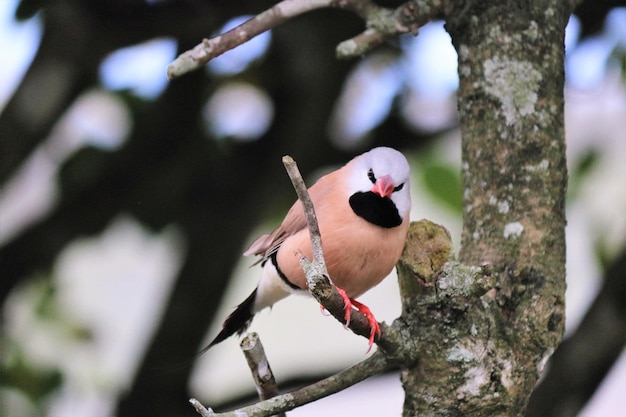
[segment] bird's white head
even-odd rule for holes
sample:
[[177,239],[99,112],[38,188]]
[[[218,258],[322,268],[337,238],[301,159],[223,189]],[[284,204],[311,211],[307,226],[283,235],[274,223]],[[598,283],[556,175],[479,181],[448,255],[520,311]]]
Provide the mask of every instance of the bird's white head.
[[411,207],[409,176],[410,167],[404,155],[397,150],[387,147],[378,147],[354,158],[346,167],[350,169],[350,176],[348,182],[348,187],[350,194],[350,204],[354,212],[368,221],[382,227],[388,228],[398,226],[409,212]]

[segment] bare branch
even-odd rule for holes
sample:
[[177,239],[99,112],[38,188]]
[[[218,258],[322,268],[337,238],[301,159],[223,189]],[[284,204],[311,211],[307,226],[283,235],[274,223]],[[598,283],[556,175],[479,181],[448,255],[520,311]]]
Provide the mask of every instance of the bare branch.
[[325,7],[330,7],[336,0],[285,0],[223,34],[210,39],[205,39],[198,45],[182,54],[167,67],[167,75],[170,80],[197,69],[212,59],[221,55],[225,52],[238,46],[258,35],[280,24],[289,19],[312,10]]
[[[261,400],[265,400],[277,396],[279,392],[275,379],[267,358],[265,354],[263,346],[257,334],[253,332],[245,336],[241,341],[240,345],[252,374],[253,379],[257,388],[258,395]],[[275,417],[285,417],[285,413],[280,413]]]
[[409,32],[417,36],[420,27],[429,21],[439,17],[443,17],[445,1],[436,0],[413,0],[405,3],[394,9],[389,9],[373,6],[362,9],[359,14],[354,7],[350,8],[366,20],[367,29],[360,34],[339,44],[336,50],[337,58],[344,59],[360,56],[396,36]]
[[340,58],[348,58],[361,55],[397,35],[410,32],[417,36],[419,28],[430,20],[443,16],[444,0],[417,0],[409,1],[394,9],[380,7],[370,0],[284,0],[225,33],[209,39],[205,39],[199,44],[177,57],[167,68],[167,75],[170,80],[200,68],[210,60],[246,42],[256,36],[294,17],[319,8],[340,8],[352,11],[364,20],[367,28],[364,32],[338,45],[336,54]]
[[229,412],[221,413],[216,413],[206,408],[195,399],[189,400],[203,417],[238,417],[244,415],[248,417],[265,417],[288,411],[341,391],[357,383],[391,369],[396,365],[388,360],[383,353],[377,351],[363,361],[345,370],[316,383],[293,392],[277,396],[264,401]]

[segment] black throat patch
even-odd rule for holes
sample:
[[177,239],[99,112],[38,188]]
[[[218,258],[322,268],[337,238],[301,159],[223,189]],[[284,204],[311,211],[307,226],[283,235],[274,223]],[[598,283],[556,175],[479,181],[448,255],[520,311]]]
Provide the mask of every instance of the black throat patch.
[[391,199],[379,196],[379,195],[370,191],[368,192],[358,192],[352,195],[349,199],[349,203],[355,214],[373,224],[385,228],[391,228],[399,226],[402,222],[402,220],[395,205]]

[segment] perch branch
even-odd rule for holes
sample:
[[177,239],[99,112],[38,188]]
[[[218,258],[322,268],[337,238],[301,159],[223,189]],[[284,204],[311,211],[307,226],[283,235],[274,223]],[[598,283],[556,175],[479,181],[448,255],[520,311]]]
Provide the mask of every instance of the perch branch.
[[393,368],[395,364],[389,361],[382,352],[376,351],[371,356],[359,363],[345,370],[316,383],[290,393],[280,395],[230,412],[216,413],[210,408],[206,408],[197,400],[193,398],[189,401],[202,417],[265,417],[288,411],[338,392],[364,380]]
[[209,39],[205,38],[202,42],[177,57],[167,68],[167,76],[171,80],[198,69],[214,58],[246,42],[256,36],[294,17],[316,9],[325,8],[339,8],[352,11],[365,21],[366,31],[338,45],[336,53],[339,58],[349,58],[362,55],[391,38],[400,34],[410,32],[417,36],[419,28],[432,19],[443,16],[445,2],[441,0],[414,0],[406,2],[395,9],[389,9],[378,6],[372,0],[283,0],[272,7],[251,18],[240,25],[222,34]]
[[[240,344],[241,349],[244,354],[252,375],[260,399],[265,400],[274,397],[279,394],[278,388],[268,360],[265,354],[263,346],[257,334],[253,332],[246,335],[242,340]],[[275,417],[286,417],[284,413],[280,413]]]

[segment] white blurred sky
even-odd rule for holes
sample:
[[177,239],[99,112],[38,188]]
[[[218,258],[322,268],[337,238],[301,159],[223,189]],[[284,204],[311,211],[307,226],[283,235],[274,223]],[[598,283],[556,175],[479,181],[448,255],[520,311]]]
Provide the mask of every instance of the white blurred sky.
[[[127,344],[134,333],[139,341],[147,339],[155,316],[153,300],[165,295],[177,265],[178,256],[170,241],[177,231],[169,230],[158,236],[149,235],[131,220],[120,218],[101,236],[77,242],[65,251],[56,268],[68,316],[78,316],[109,340],[89,353],[81,353],[62,367],[74,380],[53,406],[54,416],[69,417],[82,415],[107,416],[111,392],[124,387],[119,385],[139,353]],[[590,147],[590,137],[608,150],[603,169],[613,171],[606,176],[595,175],[583,190],[583,198],[569,207],[568,246],[568,327],[577,322],[596,290],[598,269],[591,254],[593,242],[587,241],[594,228],[602,228],[617,241],[624,230],[623,223],[608,220],[622,217],[626,206],[618,180],[626,176],[623,168],[626,109],[623,85],[605,82],[606,56],[617,43],[626,47],[626,8],[611,14],[606,36],[589,39],[573,50],[579,29],[574,19],[568,28],[567,46],[568,52],[567,68],[568,85],[580,90],[568,93],[568,158],[577,158]],[[283,378],[299,373],[300,357],[316,353],[325,358],[310,370],[330,369],[362,358],[365,345],[327,318],[321,317],[313,303],[303,314],[302,299],[289,299],[277,305],[271,314],[263,313],[255,323],[255,328],[261,331],[275,370]],[[165,66],[174,58],[176,45],[171,39],[158,39],[113,53],[101,66],[101,82],[108,90],[131,89],[135,94],[148,99],[157,96],[166,85]],[[456,88],[456,56],[439,22],[423,28],[417,39],[403,39],[407,51],[405,64],[411,68],[410,77],[404,81],[420,94],[428,97],[447,96]],[[41,30],[38,18],[22,23],[13,22],[12,15],[18,0],[0,1],[0,52],[4,62],[0,67],[0,109],[4,106],[35,53]],[[216,397],[232,395],[244,385],[251,388],[245,365],[233,341],[217,347],[202,359],[203,367],[194,380],[194,389],[201,391],[209,387]],[[396,67],[370,65],[360,76],[366,77],[356,90],[365,103],[376,104],[359,108],[361,122],[344,126],[347,137],[359,135],[377,123],[388,104],[400,88]],[[584,412],[584,417],[618,417],[626,407],[625,357],[611,374],[612,379]],[[363,298],[381,319],[389,321],[398,315],[400,305],[385,301],[398,298],[394,280],[388,280]],[[461,219],[421,197],[415,203],[413,219],[426,217],[446,225],[458,237]],[[281,337],[281,327],[274,324],[281,316],[286,324],[295,313],[315,324],[315,330],[294,329],[293,336],[303,346],[296,357]],[[345,403],[355,393],[353,389],[288,414],[297,417],[322,414],[342,415],[334,402]],[[242,278],[232,284],[221,314],[225,314],[256,284],[245,260],[240,267]],[[211,70],[222,75],[242,66],[242,58],[271,41],[267,35],[246,51],[236,50],[213,64]],[[397,379],[373,386],[377,394],[366,394],[370,398],[380,397],[382,406],[393,400],[400,412],[402,396]],[[459,136],[451,135],[437,145],[438,156],[458,164],[460,160]],[[232,122],[218,105],[207,103],[207,113],[217,112],[224,125],[208,125],[217,135],[237,132],[239,121]],[[30,188],[34,197],[45,195],[46,189],[34,188],[53,177],[54,168],[33,162],[41,170]],[[134,315],[126,314],[126,325],[119,328],[110,309],[125,314],[113,300],[133,304]],[[101,92],[91,92],[84,101],[115,101],[114,97]],[[88,117],[81,112],[70,120],[62,135],[67,136],[79,118],[83,124]],[[112,118],[95,123],[96,128],[110,133]],[[23,340],[49,341],[48,337],[31,331]],[[86,369],[89,362],[111,364],[107,369]],[[95,288],[104,297],[97,303],[88,301]],[[113,116],[121,127],[128,123],[123,112]],[[336,342],[317,347],[320,334]],[[598,197],[598,190],[613,198],[610,204]],[[147,263],[160,266],[157,271],[140,268]],[[21,319],[26,330],[31,325],[25,312]],[[107,259],[107,269],[96,265],[101,258]],[[416,183],[412,195],[425,195]],[[63,347],[52,360],[63,360]],[[123,135],[124,127],[109,140]],[[378,405],[368,405],[369,411],[377,410]],[[384,57],[371,58],[384,64]],[[372,77],[386,81],[372,83]],[[621,143],[615,132],[622,132]]]

